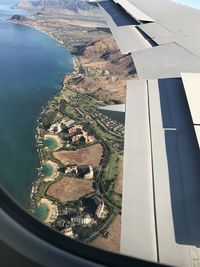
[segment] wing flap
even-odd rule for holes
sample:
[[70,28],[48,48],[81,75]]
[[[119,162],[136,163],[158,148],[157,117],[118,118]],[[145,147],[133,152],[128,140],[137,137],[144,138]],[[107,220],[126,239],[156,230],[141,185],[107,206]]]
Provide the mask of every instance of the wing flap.
[[[146,40],[134,26],[134,25],[138,25],[138,22],[134,20],[125,12],[123,10],[120,6],[116,4],[111,1],[100,1],[99,3],[100,9],[101,9],[103,13],[107,23],[109,26],[122,54],[126,54],[145,49],[151,47],[150,43]],[[120,11],[120,15],[118,14]]]

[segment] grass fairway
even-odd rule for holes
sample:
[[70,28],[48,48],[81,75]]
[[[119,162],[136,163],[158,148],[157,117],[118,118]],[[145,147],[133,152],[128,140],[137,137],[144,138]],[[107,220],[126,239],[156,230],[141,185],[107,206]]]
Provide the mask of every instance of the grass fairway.
[[113,191],[111,200],[114,204],[115,202],[115,205],[119,207],[120,209],[122,205],[122,196],[121,195],[114,192]]
[[121,208],[122,199],[121,194],[116,193],[114,190],[117,179],[119,172],[119,155],[116,153],[111,154],[111,155],[104,173],[103,180],[103,189],[105,193],[105,194],[110,201],[118,207]]
[[98,124],[95,124],[91,127],[93,127],[93,129],[98,136],[104,141],[106,142],[107,141],[113,140],[117,141],[117,139],[115,137],[104,131],[98,126],[96,125]]
[[107,180],[113,180],[117,177],[118,173],[119,165],[119,157],[116,153],[112,153],[114,154],[111,154],[109,161],[105,170],[105,173],[104,178]]

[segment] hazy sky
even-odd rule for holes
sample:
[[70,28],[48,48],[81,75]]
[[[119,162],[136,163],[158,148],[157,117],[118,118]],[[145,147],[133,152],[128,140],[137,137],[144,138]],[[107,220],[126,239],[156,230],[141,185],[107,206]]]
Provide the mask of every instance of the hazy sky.
[[200,9],[200,0],[172,0],[174,1],[178,3],[179,3],[190,6],[196,8]]
[[0,0],[0,4],[9,4],[7,5],[14,4],[15,4],[19,1],[17,0]]
[[[195,8],[199,8],[200,10],[200,0],[172,0],[175,2],[190,6]],[[15,4],[20,0],[0,0],[0,5],[1,3],[5,4],[6,2],[6,4],[11,3],[11,4]],[[159,0],[161,1],[163,0]]]

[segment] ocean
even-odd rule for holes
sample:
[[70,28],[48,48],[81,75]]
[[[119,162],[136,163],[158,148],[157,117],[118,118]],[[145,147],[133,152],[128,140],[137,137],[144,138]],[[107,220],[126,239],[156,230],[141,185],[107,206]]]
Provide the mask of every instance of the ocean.
[[[29,200],[32,184],[37,178],[37,169],[39,165],[38,155],[35,144],[35,132],[37,121],[42,109],[53,96],[61,89],[62,83],[62,79],[66,73],[73,71],[73,62],[71,53],[59,45],[59,43],[51,38],[47,35],[29,27],[7,23],[0,22],[0,181],[2,186],[21,204],[25,207],[29,207]],[[2,1],[0,0],[0,11]]]

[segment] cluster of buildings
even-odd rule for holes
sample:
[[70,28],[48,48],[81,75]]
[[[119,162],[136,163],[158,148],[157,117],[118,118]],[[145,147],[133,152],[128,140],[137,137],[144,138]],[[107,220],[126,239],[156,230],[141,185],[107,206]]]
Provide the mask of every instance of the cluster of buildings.
[[81,141],[86,144],[89,144],[95,142],[95,137],[88,134],[88,132],[84,131],[83,126],[84,125],[74,125],[75,123],[75,121],[71,119],[72,120],[67,120],[63,119],[63,120],[57,122],[51,125],[48,131],[52,134],[58,134],[62,133],[62,132],[67,134],[67,136],[65,139],[68,145],[72,143],[80,142]]
[[[75,225],[90,226],[96,223],[96,222],[88,213],[87,215],[83,216],[85,215],[78,215],[71,218],[71,222],[74,226]],[[73,239],[77,237],[77,234],[75,234],[71,226],[66,226],[62,231],[63,234],[68,237],[73,238]]]
[[85,225],[89,226],[97,222],[88,214],[87,215],[83,216],[85,215],[79,215],[71,218],[71,222],[77,224],[81,225]]
[[90,135],[85,131],[84,130],[82,125],[74,125],[73,127],[69,128],[69,134],[71,134],[71,136],[69,138],[72,143],[79,142],[77,141],[82,141],[87,144],[95,142],[95,137]]
[[62,216],[68,216],[67,222],[65,218],[65,217],[59,219],[57,223],[57,227],[62,228],[62,233],[67,236],[72,238],[76,238],[77,234],[73,231],[73,227],[77,225],[84,227],[86,227],[84,226],[90,227],[95,224],[97,224],[97,220],[100,219],[105,219],[108,213],[108,211],[105,205],[103,198],[99,197],[100,196],[95,196],[95,198],[92,198],[96,206],[96,209],[93,214],[91,214],[86,211],[84,206],[80,206],[78,209],[76,208],[65,207],[62,212]]
[[[72,238],[77,238],[78,233],[76,233],[76,226],[81,227],[91,227],[99,222],[99,219],[105,219],[108,214],[108,211],[106,207],[104,202],[103,197],[99,196],[91,197],[92,202],[87,203],[83,204],[84,202],[80,203],[79,207],[76,202],[74,205],[67,204],[60,214],[59,213],[59,217],[55,222],[55,227],[59,229],[66,236]],[[116,122],[97,111],[95,106],[97,105],[96,100],[92,102],[91,98],[91,104],[84,108],[83,107],[90,97],[91,96],[81,96],[78,95],[71,100],[81,104],[79,106],[77,103],[76,111],[83,119],[91,124],[96,123],[106,132],[116,136],[118,141],[116,142],[114,137],[112,141],[118,143],[123,142],[124,126],[118,122]],[[60,136],[64,141],[67,147],[73,146],[76,147],[80,146],[80,142],[86,144],[94,143],[96,140],[94,136],[90,135],[89,131],[85,130],[84,125],[80,124],[73,120],[67,120],[63,118],[58,121],[50,126],[48,130],[51,134],[56,134]],[[58,172],[67,175],[87,180],[92,180],[94,177],[94,171],[93,167],[89,165],[83,166],[72,165],[68,165],[58,169]],[[55,212],[57,217],[57,212]]]
[[84,67],[84,69],[82,66],[82,71],[85,75],[90,76],[95,76],[93,75],[98,76],[98,75],[103,76],[101,75],[105,76],[109,76],[110,74],[111,73],[107,70],[97,69],[98,68],[93,69],[88,67]]
[[95,215],[99,218],[105,218],[107,214],[107,210],[104,203],[104,200],[98,197],[96,197],[95,202],[97,206],[97,210],[96,208]]
[[102,129],[111,134],[115,136],[118,136],[122,138],[123,140],[124,136],[124,125],[106,116],[100,112],[96,111],[94,111],[91,115],[92,118],[100,125]]
[[67,121],[64,119],[51,125],[48,131],[53,134],[57,134],[63,131],[64,130],[69,129],[67,128],[71,127],[71,125],[72,125],[76,122],[73,120],[69,120]]
[[67,227],[61,232],[66,236],[71,238],[75,238],[75,237],[72,227]]
[[94,174],[93,167],[89,165],[90,166],[78,166],[74,165],[76,166],[68,166],[61,169],[61,171],[65,173],[66,174],[75,174],[77,176],[87,180],[92,180],[94,176]]
[[[117,143],[114,139],[113,139],[109,141],[112,147],[121,154],[124,149],[124,132],[125,134],[124,124],[110,118],[98,111],[96,111],[96,108],[88,106],[87,108],[82,109],[81,107],[77,107],[76,109],[77,113],[91,124],[97,123],[102,130],[109,134],[110,134],[118,139]],[[85,94],[84,97],[86,97]],[[81,96],[80,99],[82,99]]]
[[[87,107],[81,108],[81,105],[78,105],[79,104],[94,100],[93,99],[93,98],[87,95],[79,95],[72,99],[77,103],[77,106],[76,108],[75,108],[78,114],[92,124],[95,122],[100,125],[100,127],[108,133],[109,133],[122,139],[123,142],[125,130],[124,129],[124,124],[105,115],[101,112],[99,111],[93,106],[88,105]],[[101,101],[99,101],[99,106],[101,103]]]

